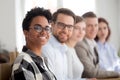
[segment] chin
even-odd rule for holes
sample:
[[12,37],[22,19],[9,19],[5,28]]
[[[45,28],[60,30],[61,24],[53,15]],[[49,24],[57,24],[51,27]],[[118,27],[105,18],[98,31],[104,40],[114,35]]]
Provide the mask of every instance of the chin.
[[64,43],[68,40],[59,40],[60,43]]
[[64,38],[60,39],[59,37],[58,41],[61,43],[65,43],[67,40],[67,38],[62,39]]
[[79,39],[79,41],[82,41],[84,39]]
[[48,42],[43,42],[41,43],[40,44],[40,45],[44,45]]

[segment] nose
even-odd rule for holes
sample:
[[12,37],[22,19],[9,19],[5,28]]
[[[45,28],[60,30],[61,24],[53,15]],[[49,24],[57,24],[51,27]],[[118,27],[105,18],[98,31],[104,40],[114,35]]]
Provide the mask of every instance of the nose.
[[61,29],[64,29],[68,26],[65,25],[61,27],[63,28]]
[[92,27],[92,31],[94,31],[98,29],[96,28],[98,27],[94,26]]
[[79,33],[82,33],[82,29],[80,27],[79,29]]
[[47,31],[43,28],[41,32],[39,33],[42,35],[43,35],[47,34]]
[[68,32],[70,31],[68,27],[66,25],[63,29],[63,31]]

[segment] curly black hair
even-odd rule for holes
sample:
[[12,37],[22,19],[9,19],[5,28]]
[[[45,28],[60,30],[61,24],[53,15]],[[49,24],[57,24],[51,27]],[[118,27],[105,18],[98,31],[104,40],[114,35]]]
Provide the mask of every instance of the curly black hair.
[[27,13],[23,21],[22,26],[23,30],[29,30],[30,25],[34,17],[35,18],[37,16],[42,16],[46,17],[49,23],[50,23],[52,19],[52,15],[50,11],[47,9],[42,8],[38,7],[36,7],[34,8],[27,12]]

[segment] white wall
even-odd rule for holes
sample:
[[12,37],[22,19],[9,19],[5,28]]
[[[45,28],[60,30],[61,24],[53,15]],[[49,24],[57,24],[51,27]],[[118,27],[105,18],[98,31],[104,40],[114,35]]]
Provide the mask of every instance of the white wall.
[[[16,45],[20,44],[22,44],[17,41],[20,40],[21,40],[22,36],[20,36],[19,32],[21,25],[22,20],[24,16],[23,17],[24,10],[23,12],[24,8],[23,10],[24,6],[24,2],[26,1],[18,0],[1,0],[0,5],[0,41],[4,46],[4,48],[10,51],[11,51],[15,50],[16,46]],[[120,0],[96,0],[96,11],[98,16],[100,16],[104,17],[109,21],[112,32],[111,41],[116,47],[118,49],[120,45],[120,26],[119,28],[120,24]],[[16,35],[17,37],[17,38],[16,40]],[[15,34],[19,34],[17,35]],[[17,23],[18,22],[20,23]]]
[[[110,25],[111,31],[112,32],[110,41],[117,49],[118,51],[120,44],[120,27],[119,29],[120,23],[119,25],[120,20],[120,16],[118,12],[120,12],[120,5],[118,8],[118,6],[120,3],[120,1],[119,0],[96,0],[96,11],[99,18],[100,16],[106,18],[108,21]],[[119,3],[117,2],[119,1]]]
[[2,45],[5,45],[3,47],[8,50],[11,51],[15,50],[16,46],[16,36],[15,38],[16,34],[15,30],[16,32],[15,27],[15,7],[14,0],[1,0],[0,3],[0,41]]
[[119,29],[118,27],[119,31],[118,33],[119,35],[118,39],[119,37],[118,41],[119,39],[118,45],[119,43],[119,55],[120,53],[120,0],[118,0],[118,19],[119,17],[118,21],[118,25]]
[[16,34],[15,32],[16,36],[16,43],[17,51],[20,52],[21,52],[22,48],[25,43],[23,32],[22,27],[22,22],[26,12],[28,11],[25,12],[25,1],[27,0],[15,0],[15,8],[16,6],[15,10],[15,14],[16,20],[15,19],[16,26],[15,24],[16,28]]

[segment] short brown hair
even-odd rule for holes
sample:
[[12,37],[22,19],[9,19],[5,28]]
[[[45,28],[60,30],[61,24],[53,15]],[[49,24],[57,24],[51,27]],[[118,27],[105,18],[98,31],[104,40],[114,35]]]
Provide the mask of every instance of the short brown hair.
[[77,15],[76,16],[76,23],[84,21],[85,20],[81,17]]
[[91,12],[87,12],[83,14],[82,17],[84,18],[93,17],[97,17],[95,13]]
[[62,8],[58,9],[55,13],[54,11],[52,21],[55,22],[56,22],[57,18],[60,13],[63,14],[68,15],[73,17],[74,21],[74,24],[76,22],[75,19],[75,14],[69,9],[65,8]]

